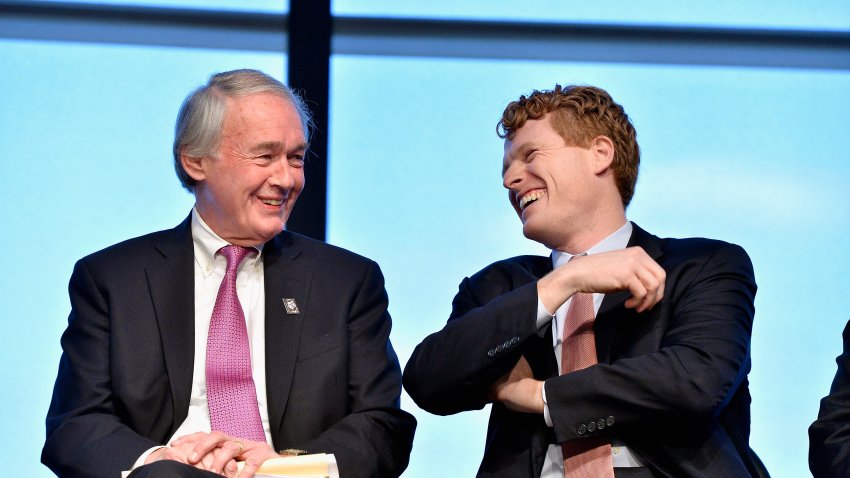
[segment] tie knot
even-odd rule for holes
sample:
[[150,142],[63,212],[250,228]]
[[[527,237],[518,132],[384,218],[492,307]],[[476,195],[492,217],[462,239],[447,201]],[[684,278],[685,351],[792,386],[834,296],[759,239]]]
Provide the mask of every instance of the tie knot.
[[218,252],[226,258],[228,271],[236,270],[243,260],[250,254],[253,249],[234,245],[229,245],[221,248]]

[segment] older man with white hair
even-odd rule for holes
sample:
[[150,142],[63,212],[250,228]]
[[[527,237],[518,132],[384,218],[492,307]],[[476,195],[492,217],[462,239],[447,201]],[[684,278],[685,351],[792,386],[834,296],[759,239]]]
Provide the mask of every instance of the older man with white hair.
[[285,224],[305,183],[304,166],[308,146],[309,114],[301,99],[279,81],[253,69],[218,73],[186,99],[178,115],[174,146],[175,169],[184,187],[195,195],[195,208],[178,227],[125,241],[81,259],[75,266],[69,289],[72,308],[62,341],[63,353],[47,421],[47,438],[41,460],[60,477],[117,477],[122,470],[132,470],[132,478],[236,476],[238,462],[245,462],[241,477],[250,478],[265,460],[283,455],[324,452],[334,454],[341,477],[396,477],[407,467],[416,421],[399,407],[402,373],[389,339],[391,324],[382,274],[376,263],[347,251],[284,230]]

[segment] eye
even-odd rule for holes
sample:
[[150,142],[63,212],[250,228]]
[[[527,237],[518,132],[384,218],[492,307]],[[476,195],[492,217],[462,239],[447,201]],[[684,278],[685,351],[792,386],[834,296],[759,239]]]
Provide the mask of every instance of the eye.
[[526,155],[524,159],[525,162],[528,163],[532,162],[535,157],[537,153],[537,150],[530,150]]
[[292,167],[300,168],[304,166],[305,162],[305,158],[304,154],[294,154],[289,156],[288,161]]

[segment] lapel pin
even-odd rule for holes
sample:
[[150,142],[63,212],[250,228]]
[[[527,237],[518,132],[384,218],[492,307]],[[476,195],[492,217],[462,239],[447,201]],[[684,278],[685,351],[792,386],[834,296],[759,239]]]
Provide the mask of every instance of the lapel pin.
[[300,314],[297,304],[294,298],[281,298],[287,315],[295,315]]

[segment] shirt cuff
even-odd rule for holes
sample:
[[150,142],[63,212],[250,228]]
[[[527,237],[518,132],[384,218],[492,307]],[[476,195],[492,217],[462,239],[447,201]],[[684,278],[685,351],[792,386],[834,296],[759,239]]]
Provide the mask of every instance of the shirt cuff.
[[538,303],[536,321],[537,330],[539,335],[543,336],[546,324],[547,326],[555,316],[547,311],[541,300],[538,296]]
[[554,426],[549,410],[548,405],[546,394],[546,389],[545,391],[546,385],[544,381],[543,387],[541,387],[542,398],[544,405],[544,420],[546,424],[550,428]]
[[132,471],[144,465],[148,457],[154,452],[162,448],[167,448],[164,446],[157,446],[149,449],[142,454],[128,471]]

